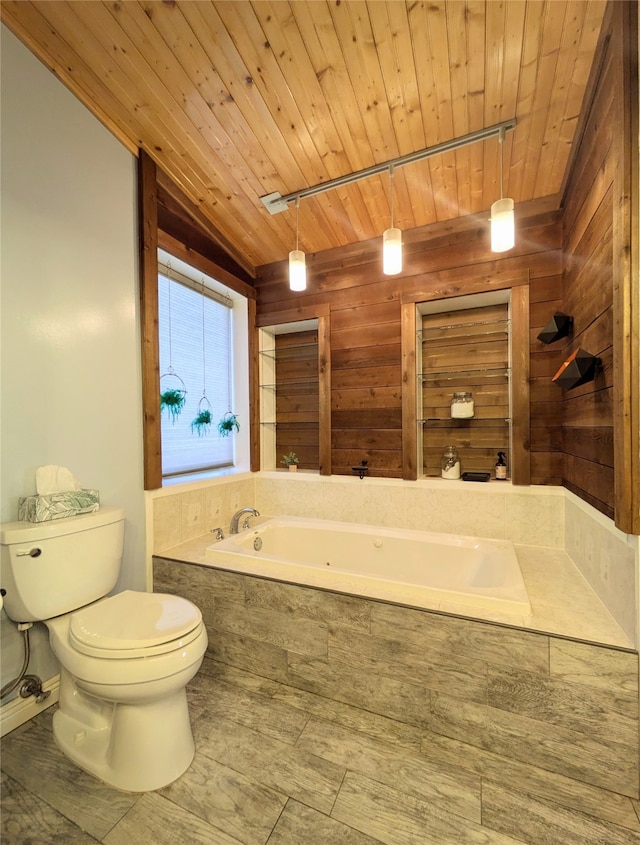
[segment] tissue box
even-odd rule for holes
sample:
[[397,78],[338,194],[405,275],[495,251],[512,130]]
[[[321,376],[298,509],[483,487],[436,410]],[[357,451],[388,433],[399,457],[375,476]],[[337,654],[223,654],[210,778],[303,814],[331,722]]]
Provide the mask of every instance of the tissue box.
[[99,492],[95,490],[83,489],[74,491],[63,492],[46,495],[36,495],[19,499],[18,520],[22,521],[41,522],[68,517],[99,510]]

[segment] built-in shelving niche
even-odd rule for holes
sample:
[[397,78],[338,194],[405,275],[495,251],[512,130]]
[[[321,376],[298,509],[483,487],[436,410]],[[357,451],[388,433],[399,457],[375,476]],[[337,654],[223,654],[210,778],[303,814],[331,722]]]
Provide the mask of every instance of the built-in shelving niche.
[[[518,484],[529,484],[529,446],[528,289],[522,287],[404,305],[403,358],[404,365],[403,426],[407,431],[413,419],[415,435],[404,436],[404,477],[439,477],[441,456],[446,447],[452,445],[457,449],[463,472],[489,472],[494,479],[497,452],[505,452],[508,463],[508,477]],[[474,415],[467,419],[453,419],[451,413],[451,400],[455,392],[469,392],[473,395]]]
[[262,469],[282,469],[280,462],[283,455],[293,451],[299,457],[299,468],[317,470],[321,467],[320,445],[324,435],[320,432],[322,415],[320,406],[322,393],[321,386],[324,368],[322,364],[323,356],[319,320],[314,319],[261,328],[259,336],[261,460]]
[[[507,466],[511,467],[511,378],[509,291],[478,297],[463,297],[445,302],[446,311],[442,311],[443,303],[430,303],[417,305],[417,379],[419,465],[424,476],[440,476],[440,460],[446,446],[451,445],[457,449],[463,471],[493,472],[499,450],[507,455]],[[451,419],[451,400],[455,392],[470,392],[473,398],[474,416],[467,419]]]

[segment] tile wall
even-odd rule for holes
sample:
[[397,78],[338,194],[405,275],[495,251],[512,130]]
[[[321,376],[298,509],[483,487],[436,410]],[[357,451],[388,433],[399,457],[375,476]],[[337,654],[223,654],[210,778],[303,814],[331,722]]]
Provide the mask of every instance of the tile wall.
[[617,529],[612,521],[597,511],[571,492],[565,490],[565,549],[582,574],[621,627],[634,639],[638,617],[638,595],[639,537],[632,535],[627,535]]
[[149,494],[148,500],[152,525],[153,542],[151,552],[156,553],[208,533],[219,526],[227,533],[232,516],[239,509],[246,506],[253,506],[255,495],[255,483],[253,474],[247,473],[242,475],[208,481],[197,482],[177,488],[167,487]]

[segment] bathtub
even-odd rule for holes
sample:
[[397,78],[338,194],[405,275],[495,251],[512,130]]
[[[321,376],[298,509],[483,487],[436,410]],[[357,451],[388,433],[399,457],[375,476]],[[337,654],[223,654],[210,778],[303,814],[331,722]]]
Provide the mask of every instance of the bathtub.
[[531,611],[528,595],[513,545],[509,542],[410,530],[393,529],[301,517],[280,516],[268,519],[257,525],[209,546],[204,557],[210,565],[236,572],[417,607],[472,614],[473,609],[481,608],[485,613],[529,615]]

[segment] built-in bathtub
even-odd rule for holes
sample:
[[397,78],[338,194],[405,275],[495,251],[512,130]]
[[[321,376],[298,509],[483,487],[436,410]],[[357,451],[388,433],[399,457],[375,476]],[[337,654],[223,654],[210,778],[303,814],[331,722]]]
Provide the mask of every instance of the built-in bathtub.
[[437,608],[441,602],[468,608],[479,608],[500,613],[529,615],[531,611],[528,595],[513,545],[509,542],[419,531],[383,528],[325,520],[283,516],[273,518],[209,546],[204,557],[211,565],[228,570],[287,582],[424,608]]

